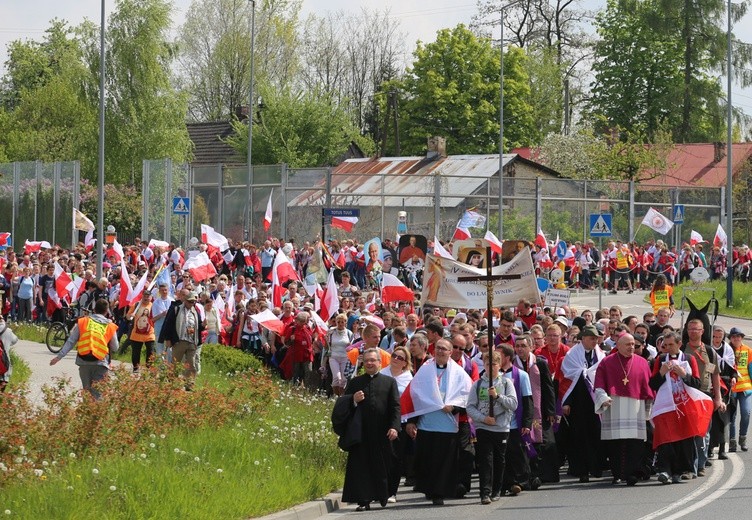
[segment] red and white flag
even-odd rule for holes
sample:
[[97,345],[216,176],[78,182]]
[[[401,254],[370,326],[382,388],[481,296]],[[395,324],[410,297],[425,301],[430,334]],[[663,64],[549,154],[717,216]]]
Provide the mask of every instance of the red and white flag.
[[94,229],[87,231],[86,236],[85,234],[84,245],[87,252],[88,252],[92,250],[96,243],[96,239],[94,237]]
[[281,248],[277,251],[272,270],[272,286],[273,306],[282,306],[282,296],[285,291],[283,284],[290,280],[299,280],[297,273],[287,257]]
[[223,251],[229,249],[229,243],[226,237],[214,230],[214,228],[205,224],[201,224],[202,241],[209,246],[216,248],[219,251]]
[[381,286],[381,299],[384,304],[388,303],[402,301],[413,302],[415,297],[413,291],[407,287],[395,276],[388,273],[382,273]]
[[0,234],[0,246],[7,246],[9,242],[11,236],[11,232],[3,232],[1,233]]
[[50,249],[51,247],[50,243],[46,241],[33,241],[25,240],[24,250],[25,254],[29,254],[34,252],[38,252],[42,249]]
[[[653,445],[654,449],[661,445],[706,434],[713,414],[713,403],[711,397],[698,390],[688,386],[679,378],[672,377],[673,372],[668,372],[666,376],[666,381],[657,392],[650,418],[654,426]],[[691,370],[688,363],[680,358],[680,362],[688,372]]]
[[470,231],[467,227],[462,227],[461,222],[458,222],[457,226],[452,237],[452,241],[459,240],[464,240],[472,238]]
[[133,290],[125,261],[121,259],[120,264],[120,276],[121,274],[120,283],[120,289],[119,296],[118,300],[119,308],[123,308],[129,306],[129,297]]
[[466,407],[472,384],[472,380],[465,370],[456,363],[448,363],[445,372],[442,377],[446,377],[446,392],[443,400],[438,383],[438,376],[434,359],[430,359],[422,365],[403,393],[400,399],[402,422],[412,417],[422,415],[442,409],[446,404],[462,408]]
[[693,246],[699,243],[705,242],[704,241],[702,235],[701,235],[697,232],[695,230],[691,230],[690,243]]
[[372,313],[376,313],[377,298],[377,294],[374,290],[371,300],[366,305],[366,310]]
[[216,267],[211,262],[206,252],[201,252],[185,260],[183,266],[183,270],[187,270],[195,281],[199,282],[217,275]]
[[128,295],[128,305],[130,305],[140,298],[145,289],[147,285],[148,280],[147,279],[148,275],[148,271],[145,271],[141,278],[139,280],[136,285]]
[[435,256],[452,260],[454,259],[452,255],[443,247],[437,237],[434,237],[433,254]]
[[674,224],[673,222],[651,207],[646,214],[641,223],[655,231],[664,235],[668,233]]
[[264,229],[268,232],[271,226],[272,220],[272,205],[273,189],[272,187],[267,205],[264,220]]
[[250,316],[250,318],[257,322],[261,326],[273,332],[279,336],[283,334],[285,326],[283,322],[269,309],[266,309],[260,313]]
[[334,275],[334,268],[329,273],[327,281],[327,286],[321,301],[320,317],[326,322],[338,313],[339,305],[338,290]]
[[352,232],[359,219],[358,217],[337,217],[333,216],[331,224],[333,227],[341,229],[347,232]]
[[78,287],[74,283],[70,275],[56,262],[54,268],[55,289],[58,296],[61,300],[67,296],[74,298],[77,292]]
[[726,233],[721,224],[718,224],[717,230],[714,238],[713,245],[719,247],[723,249],[727,249],[727,237]]
[[217,294],[217,296],[215,300],[214,301],[214,306],[217,310],[218,314],[220,317],[224,316],[226,309],[226,304],[221,294]]
[[501,256],[502,250],[502,243],[490,230],[485,233],[484,238],[490,243],[492,251]]
[[547,240],[541,228],[539,226],[538,230],[534,243],[538,246],[542,248],[547,248],[548,246]]
[[122,247],[115,238],[111,247],[107,252],[107,256],[111,258],[113,263],[117,263],[124,259],[125,255]]
[[319,336],[323,338],[329,330],[329,327],[325,321],[314,311],[308,311],[314,323]]

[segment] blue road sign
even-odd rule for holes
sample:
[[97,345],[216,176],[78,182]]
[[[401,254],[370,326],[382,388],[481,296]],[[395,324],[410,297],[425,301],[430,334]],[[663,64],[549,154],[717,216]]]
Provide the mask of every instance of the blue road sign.
[[358,208],[323,208],[323,216],[327,217],[359,217],[360,211]]
[[675,224],[682,224],[684,220],[685,208],[683,204],[677,204],[673,206],[673,217],[672,219]]
[[608,237],[612,236],[612,214],[590,214],[590,237]]
[[179,215],[190,215],[190,197],[174,197],[172,206],[174,214]]

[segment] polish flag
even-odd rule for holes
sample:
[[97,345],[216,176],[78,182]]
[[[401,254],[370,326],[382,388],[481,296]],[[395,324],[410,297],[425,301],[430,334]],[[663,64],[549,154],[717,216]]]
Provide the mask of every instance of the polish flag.
[[547,248],[548,245],[547,240],[541,228],[538,228],[538,232],[535,239],[534,244],[542,248]]
[[147,281],[148,271],[145,271],[144,273],[137,283],[128,296],[127,304],[130,305],[140,298],[146,287]]
[[274,306],[281,306],[282,302],[281,298],[285,291],[283,284],[290,280],[299,280],[297,273],[287,257],[280,247],[276,255],[272,270],[272,293]]
[[453,235],[452,240],[464,240],[472,238],[469,229],[465,227],[461,227],[461,222],[458,222],[457,227],[456,227]]
[[314,311],[308,311],[315,325],[316,330],[320,337],[324,337],[328,331],[329,327],[325,321]]
[[269,309],[265,309],[263,312],[250,316],[250,318],[257,322],[261,326],[273,332],[279,336],[283,334],[285,326],[283,322]]
[[120,259],[120,272],[121,276],[120,281],[120,291],[118,300],[118,304],[119,308],[123,308],[129,306],[129,296],[133,290],[125,261]]
[[217,275],[216,269],[210,260],[206,252],[201,252],[191,257],[183,263],[183,270],[188,270],[192,277],[197,283]]
[[442,378],[446,377],[446,391],[443,399],[439,387],[439,379],[434,358],[430,359],[422,365],[401,396],[400,400],[401,414],[401,420],[405,421],[410,418],[442,409],[446,405],[452,405],[465,409],[472,385],[472,380],[462,367],[455,363],[448,363]]
[[343,230],[347,232],[352,232],[355,225],[359,221],[358,217],[332,217],[332,221],[331,223],[332,227],[338,228]]
[[367,303],[366,308],[369,312],[374,313],[376,312],[377,297],[377,293],[373,291],[372,297],[369,303]]
[[264,220],[264,229],[268,232],[271,226],[272,220],[272,203],[273,189],[272,187],[267,205]]
[[485,233],[484,238],[490,243],[492,251],[501,256],[502,250],[502,243],[490,230]]
[[721,224],[718,224],[717,230],[714,238],[713,245],[719,247],[723,249],[727,249],[727,237],[726,233]]
[[448,259],[453,260],[453,256],[443,247],[437,237],[434,237],[433,254],[435,256]]
[[29,254],[34,252],[38,252],[42,249],[50,249],[51,247],[50,243],[46,241],[32,241],[26,240],[24,247],[25,254]]
[[229,242],[225,236],[215,231],[213,227],[205,224],[201,224],[202,242],[206,243],[207,245],[215,248],[220,251],[223,251],[229,249]]
[[702,235],[695,231],[696,230],[691,230],[690,243],[693,246],[699,243],[705,242],[704,241]]
[[72,299],[77,300],[86,289],[86,284],[84,278],[78,277],[73,280],[73,284]]
[[219,317],[224,316],[226,309],[227,305],[223,299],[221,294],[218,294],[214,302],[214,305],[217,310]]
[[332,269],[329,273],[325,292],[321,300],[321,308],[320,313],[321,317],[324,321],[328,321],[332,317],[337,314],[339,307],[339,302],[337,286],[334,276],[334,270]]
[[85,236],[84,243],[86,251],[88,252],[92,250],[96,243],[96,239],[94,237],[94,230],[88,230]]
[[[707,432],[713,413],[713,404],[712,399],[701,391],[685,385],[681,379],[672,379],[672,373],[667,373],[665,382],[657,392],[650,418],[654,426],[653,445],[654,449],[661,445],[698,436],[704,436]],[[683,360],[684,369],[689,371],[689,364]]]
[[413,291],[405,286],[397,277],[388,273],[382,273],[381,286],[381,299],[383,303],[387,303],[403,301],[413,302],[415,297]]
[[107,256],[112,258],[112,262],[115,263],[120,262],[125,256],[124,251],[122,247],[116,239],[115,239],[111,247],[107,252]]
[[73,298],[76,293],[78,288],[74,283],[69,274],[56,262],[54,268],[55,289],[58,296],[61,300],[67,296]]
[[12,233],[8,232],[2,232],[4,233],[0,233],[0,246],[7,246]]

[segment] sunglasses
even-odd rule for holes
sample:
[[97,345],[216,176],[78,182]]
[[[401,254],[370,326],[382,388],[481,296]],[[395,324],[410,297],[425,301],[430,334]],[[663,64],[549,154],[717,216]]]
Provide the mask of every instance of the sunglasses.
[[392,355],[391,359],[393,360],[406,361],[406,358],[402,356],[398,355]]

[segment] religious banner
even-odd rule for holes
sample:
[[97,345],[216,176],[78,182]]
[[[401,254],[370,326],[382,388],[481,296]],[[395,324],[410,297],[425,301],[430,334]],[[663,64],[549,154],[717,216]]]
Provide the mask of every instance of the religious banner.
[[[439,257],[429,254],[426,259],[426,264],[421,303],[444,307],[478,308],[485,309],[487,302],[486,281],[458,281],[461,277],[486,275],[486,269],[476,268],[458,261]],[[540,296],[531,256],[530,249],[526,247],[522,250],[510,261],[492,269],[492,276],[519,276],[518,279],[501,279],[494,281],[493,306],[514,306],[523,298],[533,302],[540,302]]]

